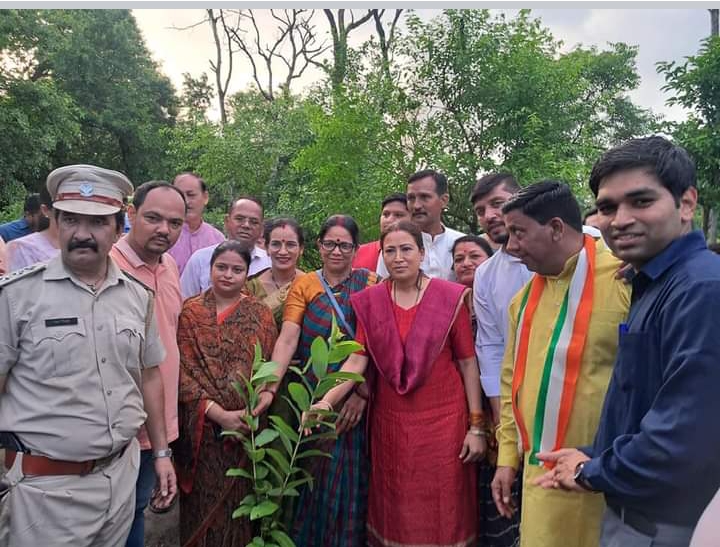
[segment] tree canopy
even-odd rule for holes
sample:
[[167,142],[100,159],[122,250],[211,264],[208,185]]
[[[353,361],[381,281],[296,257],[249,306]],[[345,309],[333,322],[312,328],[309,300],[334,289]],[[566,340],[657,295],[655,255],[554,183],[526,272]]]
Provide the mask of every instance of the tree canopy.
[[[629,137],[649,133],[655,120],[652,114],[632,103],[627,94],[638,85],[635,47],[618,43],[604,49],[577,47],[566,53],[557,39],[527,10],[511,18],[484,10],[446,10],[432,20],[423,20],[411,12],[406,13],[404,29],[398,26],[400,11],[369,10],[353,17],[344,13],[345,36],[338,58],[322,61],[323,77],[301,93],[285,84],[271,93],[252,87],[223,99],[226,121],[212,121],[208,112],[219,92],[206,74],[186,74],[179,97],[151,59],[131,14],[125,10],[4,10],[0,25],[0,48],[3,65],[14,67],[0,78],[0,118],[11,130],[0,137],[0,177],[3,182],[0,209],[23,189],[34,189],[52,167],[71,162],[93,162],[126,172],[136,184],[153,177],[171,179],[178,171],[199,171],[211,189],[210,218],[218,223],[230,199],[244,193],[263,198],[268,216],[293,215],[312,233],[329,213],[344,213],[356,216],[366,241],[378,236],[379,203],[387,193],[404,190],[407,177],[418,169],[432,167],[448,174],[451,197],[446,223],[465,232],[477,229],[467,196],[478,175],[493,169],[511,170],[525,184],[549,177],[571,183],[581,201],[589,199],[585,182],[592,165],[602,150]],[[347,45],[347,28],[358,23],[376,27],[372,37],[356,48]],[[208,33],[218,32],[222,13],[206,21]],[[331,15],[339,26],[340,11]]]

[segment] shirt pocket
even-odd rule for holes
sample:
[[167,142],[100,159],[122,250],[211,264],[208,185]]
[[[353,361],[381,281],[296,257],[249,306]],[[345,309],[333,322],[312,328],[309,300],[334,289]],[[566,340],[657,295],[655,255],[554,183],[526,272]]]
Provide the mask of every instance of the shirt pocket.
[[116,340],[119,363],[130,369],[137,369],[141,368],[140,359],[140,351],[144,343],[145,333],[145,328],[144,324],[132,318],[120,316],[115,318],[116,330]]
[[615,379],[619,388],[625,395],[628,406],[627,412],[635,412],[642,416],[651,406],[654,396],[659,388],[660,378],[658,367],[660,356],[659,341],[653,332],[627,332],[620,336],[618,360],[615,371]]
[[34,352],[38,355],[37,372],[40,377],[47,378],[66,376],[76,373],[83,368],[83,363],[80,350],[87,351],[87,340],[85,324],[83,318],[78,318],[76,325],[67,325],[47,326],[44,322],[31,325],[31,331],[34,347]]

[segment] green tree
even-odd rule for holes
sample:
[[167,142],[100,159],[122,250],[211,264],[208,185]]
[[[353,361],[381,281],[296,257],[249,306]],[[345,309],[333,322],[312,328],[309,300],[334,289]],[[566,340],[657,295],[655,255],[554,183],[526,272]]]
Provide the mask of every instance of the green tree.
[[487,10],[447,10],[440,16],[426,23],[414,14],[408,18],[408,33],[403,41],[402,54],[415,62],[405,68],[403,80],[408,82],[407,93],[416,100],[424,115],[418,117],[414,155],[420,164],[440,168],[448,174],[452,187],[448,216],[450,223],[463,230],[474,228],[475,220],[467,204],[469,192],[478,172],[501,168],[512,170],[524,184],[548,177],[561,179],[573,185],[580,198],[587,192],[585,181],[592,164],[603,149],[630,136],[646,132],[652,120],[651,116],[631,103],[626,94],[640,81],[635,68],[636,48],[614,43],[606,52],[578,47],[566,55],[548,30],[525,9],[512,19],[501,15],[493,17]]
[[674,93],[667,102],[671,105],[680,105],[691,111],[685,121],[670,125],[674,138],[692,154],[697,165],[700,202],[703,207],[704,229],[708,231],[709,210],[720,206],[720,37],[715,36],[704,40],[697,55],[688,57],[684,63],[662,62],[657,64],[658,71],[665,76],[666,84],[662,89]]
[[166,143],[163,130],[174,123],[178,101],[169,80],[160,74],[143,41],[134,19],[128,10],[1,10],[0,19],[0,116],[4,128],[13,127],[2,139],[2,155],[6,157],[16,149],[23,150],[24,159],[5,160],[0,167],[0,174],[16,196],[18,187],[35,188],[53,166],[70,163],[95,163],[123,171],[137,182],[159,175]]

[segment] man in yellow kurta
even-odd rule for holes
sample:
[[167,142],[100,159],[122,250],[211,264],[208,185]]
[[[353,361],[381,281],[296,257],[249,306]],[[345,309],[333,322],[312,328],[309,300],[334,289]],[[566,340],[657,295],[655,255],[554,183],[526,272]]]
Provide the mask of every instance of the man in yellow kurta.
[[619,326],[625,319],[630,304],[629,289],[616,275],[620,264],[601,241],[583,233],[580,209],[568,186],[558,182],[544,181],[521,190],[502,208],[509,235],[507,250],[520,258],[535,275],[512,301],[509,310],[509,327],[501,380],[501,417],[498,433],[499,452],[498,467],[492,487],[494,500],[501,514],[509,515],[516,506],[510,495],[510,486],[522,459],[524,464],[520,538],[522,547],[594,547],[598,545],[604,502],[602,496],[574,494],[544,489],[532,484],[533,479],[544,474],[547,469],[535,457],[535,453],[556,447],[589,445],[594,437],[616,353]]

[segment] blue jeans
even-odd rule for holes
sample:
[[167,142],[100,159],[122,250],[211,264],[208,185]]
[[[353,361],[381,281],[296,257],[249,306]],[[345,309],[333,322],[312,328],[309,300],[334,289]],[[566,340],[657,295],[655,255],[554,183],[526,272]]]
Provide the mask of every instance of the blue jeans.
[[153,458],[151,449],[141,450],[139,472],[136,484],[135,509],[134,518],[130,533],[126,543],[126,547],[144,547],[144,511],[149,503],[156,481],[156,477]]

